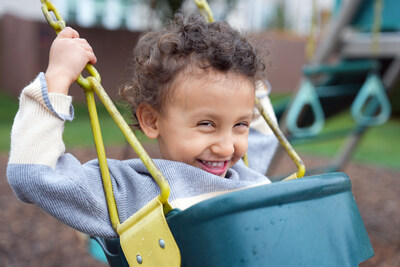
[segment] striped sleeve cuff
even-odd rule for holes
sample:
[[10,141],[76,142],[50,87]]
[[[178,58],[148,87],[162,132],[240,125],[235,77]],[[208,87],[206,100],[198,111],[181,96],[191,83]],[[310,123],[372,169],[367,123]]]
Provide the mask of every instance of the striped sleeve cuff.
[[72,121],[74,116],[74,110],[72,104],[72,96],[56,93],[48,93],[47,88],[47,83],[45,78],[44,73],[40,73],[39,76],[41,87],[41,93],[43,102],[48,109],[55,115],[61,119],[65,121],[65,120]]

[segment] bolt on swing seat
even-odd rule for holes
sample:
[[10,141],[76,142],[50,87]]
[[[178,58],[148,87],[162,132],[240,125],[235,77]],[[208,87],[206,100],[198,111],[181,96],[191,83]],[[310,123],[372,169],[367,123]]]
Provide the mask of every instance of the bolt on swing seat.
[[[85,67],[92,76],[85,78],[79,76],[78,81],[85,91],[103,182],[111,223],[120,238],[112,239],[94,238],[102,247],[111,266],[280,266],[356,266],[361,262],[373,256],[373,250],[352,193],[350,179],[343,173],[331,173],[299,179],[305,172],[304,166],[279,129],[264,110],[259,110],[268,124],[297,166],[298,172],[288,177],[288,180],[241,190],[229,193],[203,201],[183,211],[173,210],[168,203],[169,185],[142,147],[100,84],[100,75],[92,65]],[[93,92],[96,93],[158,184],[162,193],[121,224],[119,220],[111,184],[94,101]],[[53,5],[48,0],[41,0],[43,13],[50,24],[58,34],[66,24]],[[54,21],[48,11],[53,11],[58,21]]]

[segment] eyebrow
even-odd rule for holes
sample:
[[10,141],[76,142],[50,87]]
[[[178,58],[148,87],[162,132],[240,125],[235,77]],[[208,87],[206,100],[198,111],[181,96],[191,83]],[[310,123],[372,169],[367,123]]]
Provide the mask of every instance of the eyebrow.
[[[220,114],[211,112],[204,112],[200,111],[190,115],[192,118],[203,117],[209,117],[212,119],[216,118]],[[249,119],[252,120],[254,119],[256,114],[255,112],[250,112],[252,113],[245,114],[241,116],[237,119],[238,121],[245,120]]]

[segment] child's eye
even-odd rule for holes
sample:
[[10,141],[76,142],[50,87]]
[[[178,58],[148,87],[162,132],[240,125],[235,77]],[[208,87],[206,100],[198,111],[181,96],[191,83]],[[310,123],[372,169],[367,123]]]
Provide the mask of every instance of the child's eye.
[[238,133],[247,133],[249,128],[249,123],[245,122],[241,122],[234,125],[235,132],[236,131]]
[[242,122],[235,124],[235,127],[244,127],[248,128],[249,127],[249,123],[245,122]]
[[213,122],[209,121],[202,121],[197,124],[198,126],[211,127],[215,127],[215,124]]

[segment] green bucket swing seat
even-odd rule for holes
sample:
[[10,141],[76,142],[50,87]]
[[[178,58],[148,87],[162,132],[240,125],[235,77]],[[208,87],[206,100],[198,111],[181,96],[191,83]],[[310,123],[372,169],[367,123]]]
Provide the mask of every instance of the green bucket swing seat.
[[[238,191],[219,196],[199,203],[183,211],[173,211],[167,215],[167,222],[180,250],[182,266],[295,266],[356,266],[374,255],[372,247],[351,190],[351,180],[343,173],[330,173],[299,179],[279,182]],[[117,239],[109,240],[96,238],[103,248],[111,266],[128,266]]]

